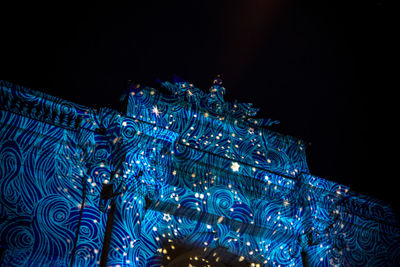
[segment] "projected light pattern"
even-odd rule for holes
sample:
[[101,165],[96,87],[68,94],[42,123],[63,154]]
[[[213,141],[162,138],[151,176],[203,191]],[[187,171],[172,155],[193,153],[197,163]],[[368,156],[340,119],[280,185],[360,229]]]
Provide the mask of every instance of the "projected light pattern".
[[[7,247],[2,257],[4,266],[70,266],[72,256],[74,266],[96,266],[100,264],[107,220],[113,200],[116,208],[107,266],[178,266],[192,264],[239,266],[331,266],[397,266],[400,260],[400,234],[394,214],[387,204],[350,191],[348,187],[310,174],[306,162],[304,141],[269,130],[277,122],[269,119],[254,119],[257,111],[251,104],[224,102],[225,88],[217,77],[207,94],[188,82],[179,79],[161,84],[170,91],[170,95],[162,94],[153,88],[132,85],[128,95],[125,115],[106,108],[92,109],[5,82],[1,82],[0,149],[0,242]],[[113,197],[108,199],[100,198],[104,184],[112,185]]]

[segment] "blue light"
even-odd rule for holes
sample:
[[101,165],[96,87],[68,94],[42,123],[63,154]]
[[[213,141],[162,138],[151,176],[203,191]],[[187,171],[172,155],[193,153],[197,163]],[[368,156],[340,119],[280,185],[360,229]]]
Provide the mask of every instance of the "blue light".
[[4,266],[69,266],[73,257],[73,266],[95,266],[100,265],[107,220],[115,204],[115,215],[106,266],[157,266],[170,264],[223,263],[228,266],[301,266],[306,260],[310,266],[373,266],[400,265],[400,231],[391,208],[385,203],[350,191],[348,187],[310,174],[306,161],[305,144],[302,140],[274,132],[275,120],[255,118],[258,110],[248,103],[229,103],[224,100],[225,89],[220,78],[216,78],[207,94],[183,79],[161,83],[171,94],[163,94],[153,88],[133,86],[129,93],[125,115],[106,108],[96,110],[9,83],[1,81],[0,140],[0,244],[5,248],[2,258]]

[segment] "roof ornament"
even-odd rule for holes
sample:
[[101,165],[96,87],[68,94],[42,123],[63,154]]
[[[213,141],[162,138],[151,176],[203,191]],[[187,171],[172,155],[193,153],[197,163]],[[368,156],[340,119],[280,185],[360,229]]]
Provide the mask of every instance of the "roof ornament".
[[162,86],[171,92],[175,96],[196,106],[207,109],[209,113],[215,116],[230,116],[237,120],[246,121],[246,122],[260,126],[269,126],[280,123],[278,121],[274,121],[270,119],[254,119],[260,109],[253,107],[253,103],[238,103],[236,99],[233,103],[224,101],[224,97],[226,90],[222,85],[221,75],[217,75],[213,81],[208,94],[207,94],[192,84],[177,76],[174,76],[173,83],[167,81],[163,82],[160,82]]

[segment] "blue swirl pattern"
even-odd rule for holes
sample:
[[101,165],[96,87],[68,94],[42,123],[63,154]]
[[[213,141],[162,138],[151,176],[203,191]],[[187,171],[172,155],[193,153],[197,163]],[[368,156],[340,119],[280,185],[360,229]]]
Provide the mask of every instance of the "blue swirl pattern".
[[[305,157],[305,144],[302,140],[274,132],[271,128],[277,121],[253,118],[258,111],[249,103],[225,102],[222,82],[219,78],[214,81],[209,93],[205,93],[190,83],[182,80],[161,83],[171,94],[162,94],[153,88],[133,86],[129,92],[127,111],[125,115],[106,108],[95,110],[1,80],[0,139],[0,243],[5,249],[1,259],[2,266],[71,266],[98,266],[101,262],[110,207],[115,204],[114,220],[106,266],[158,266],[181,262],[220,262],[228,266],[300,266],[306,262],[311,266],[400,266],[400,231],[392,209],[385,203],[353,192],[346,186],[310,174]],[[104,184],[112,184],[113,195],[109,200],[101,197]]]

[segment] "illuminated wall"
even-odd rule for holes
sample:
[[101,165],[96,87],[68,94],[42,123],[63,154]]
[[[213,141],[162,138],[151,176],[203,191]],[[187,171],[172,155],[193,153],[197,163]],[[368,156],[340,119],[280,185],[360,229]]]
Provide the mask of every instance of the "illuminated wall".
[[[106,108],[97,110],[1,81],[0,146],[0,238],[3,266],[98,266],[101,261],[107,218],[115,204],[115,213],[107,262],[107,266],[195,266],[303,266],[400,266],[400,232],[392,210],[387,204],[353,192],[346,186],[312,175],[307,167],[304,141],[274,132],[273,125],[279,122],[268,119],[254,119],[257,110],[249,104],[224,101],[225,88],[217,77],[207,94],[184,80],[161,83],[171,94],[163,94],[152,88],[131,85],[125,99],[126,115]],[[101,188],[113,185],[113,197],[104,197]]]

